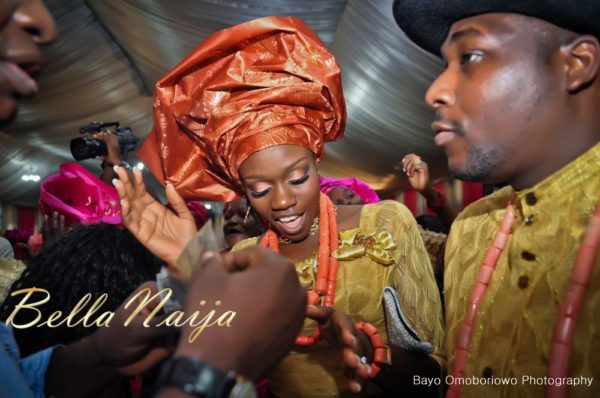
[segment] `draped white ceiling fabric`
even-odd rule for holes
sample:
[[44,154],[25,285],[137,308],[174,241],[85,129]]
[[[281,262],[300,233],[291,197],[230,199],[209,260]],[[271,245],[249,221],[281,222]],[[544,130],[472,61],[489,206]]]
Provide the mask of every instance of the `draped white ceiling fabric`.
[[[201,41],[213,32],[241,22],[269,15],[293,15],[301,18],[314,29],[334,53],[341,67],[349,118],[344,140],[327,146],[327,154],[321,165],[321,174],[343,177],[358,175],[384,194],[397,193],[408,184],[398,165],[404,154],[415,151],[428,161],[434,177],[446,176],[444,154],[433,145],[433,136],[429,127],[432,116],[423,99],[427,87],[441,68],[441,61],[417,48],[409,42],[394,22],[391,10],[392,0],[165,0],[45,0],[57,21],[60,36],[54,43],[43,48],[47,65],[38,77],[40,91],[33,99],[23,99],[14,123],[0,129],[0,203],[35,205],[38,199],[39,183],[21,181],[22,174],[39,174],[42,178],[57,171],[60,164],[72,160],[68,142],[78,135],[78,127],[93,121],[120,121],[122,126],[131,126],[141,139],[150,131],[152,124],[152,96],[154,83]],[[90,160],[82,163],[95,173],[99,173],[99,160]]]

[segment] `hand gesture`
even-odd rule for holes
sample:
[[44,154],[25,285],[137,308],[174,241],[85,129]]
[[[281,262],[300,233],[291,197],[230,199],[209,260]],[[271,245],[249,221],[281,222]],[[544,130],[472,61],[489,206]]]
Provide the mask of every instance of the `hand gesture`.
[[99,363],[112,368],[117,368],[118,372],[124,375],[133,375],[142,373],[172,354],[178,335],[178,329],[164,325],[157,326],[167,315],[160,313],[147,322],[148,326],[143,324],[160,301],[156,299],[146,305],[126,326],[127,321],[145,297],[144,293],[133,300],[135,294],[147,288],[150,297],[157,293],[156,282],[145,282],[118,308],[110,322],[110,327],[102,327],[90,336],[90,342],[99,360]]
[[167,184],[166,195],[171,206],[176,212],[171,211],[156,200],[146,191],[141,172],[138,168],[134,169],[133,178],[123,167],[114,167],[119,179],[113,182],[121,199],[123,223],[127,228],[145,247],[162,260],[172,269],[176,270],[176,261],[183,251],[186,245],[197,232],[194,219],[181,197],[175,190],[172,185]]
[[426,162],[422,161],[418,155],[412,153],[405,156],[402,161],[403,170],[406,174],[413,189],[419,192],[423,191],[430,185],[430,179],[428,167]]
[[[194,338],[194,327],[187,325],[183,327],[178,349],[175,355],[180,355],[196,357],[223,371],[232,370],[257,382],[267,375],[272,368],[290,351],[303,324],[306,305],[306,292],[300,285],[293,265],[282,256],[259,246],[254,246],[243,250],[227,253],[223,257],[209,253],[198,267],[188,290],[184,312],[190,314],[197,310],[207,311],[206,307],[201,307],[199,303],[203,300],[221,315],[226,311],[236,311],[230,327],[214,325],[206,328]],[[218,307],[213,306],[216,301],[222,302]]]
[[349,386],[350,390],[356,393],[360,392],[362,388],[361,386],[369,376],[371,371],[369,363],[373,361],[373,348],[369,339],[364,333],[357,330],[353,322],[348,316],[343,313],[338,311],[331,307],[308,305],[306,316],[318,322],[321,330],[321,336],[327,340],[331,345],[342,349],[342,362],[345,373],[349,380]]
[[116,135],[111,133],[107,131],[102,131],[102,132],[95,134],[94,138],[105,142],[107,147],[107,156],[100,156],[101,159],[111,165],[118,165],[122,162],[118,139]]
[[53,211],[50,216],[44,214],[42,221],[42,242],[44,248],[48,247],[61,238],[61,237],[69,232],[69,229],[65,227],[65,219],[64,215],[60,214],[56,211]]

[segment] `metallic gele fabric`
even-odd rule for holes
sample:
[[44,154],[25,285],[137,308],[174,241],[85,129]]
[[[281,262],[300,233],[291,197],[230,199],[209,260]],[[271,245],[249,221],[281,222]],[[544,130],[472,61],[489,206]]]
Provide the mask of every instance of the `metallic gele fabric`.
[[154,102],[154,127],[137,155],[160,181],[171,183],[186,199],[225,201],[233,199],[242,189],[237,169],[242,162],[254,152],[276,145],[291,144],[304,146],[321,158],[324,142],[341,138],[346,122],[346,113],[339,68],[334,58],[313,31],[299,19],[288,17],[267,17],[241,24],[214,34],[202,43],[157,83]]

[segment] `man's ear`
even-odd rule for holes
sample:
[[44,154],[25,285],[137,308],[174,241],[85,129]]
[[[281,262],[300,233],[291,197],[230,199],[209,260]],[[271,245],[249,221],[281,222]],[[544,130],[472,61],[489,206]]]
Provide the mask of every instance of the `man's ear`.
[[577,37],[569,43],[562,46],[561,51],[565,59],[566,83],[567,90],[571,93],[575,93],[585,88],[595,80],[598,74],[600,65],[600,43],[596,37],[587,35]]

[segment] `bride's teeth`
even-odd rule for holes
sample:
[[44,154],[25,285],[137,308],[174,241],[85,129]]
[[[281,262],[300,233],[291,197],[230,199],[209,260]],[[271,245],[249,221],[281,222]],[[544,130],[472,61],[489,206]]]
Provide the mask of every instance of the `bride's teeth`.
[[297,219],[299,217],[297,216],[292,216],[288,217],[284,217],[279,219],[280,222],[284,222],[285,223],[293,221]]

